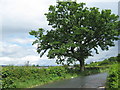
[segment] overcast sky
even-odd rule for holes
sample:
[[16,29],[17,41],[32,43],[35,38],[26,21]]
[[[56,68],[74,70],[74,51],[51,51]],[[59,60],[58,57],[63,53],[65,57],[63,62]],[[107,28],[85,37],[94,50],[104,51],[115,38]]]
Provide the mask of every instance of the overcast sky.
[[[56,5],[56,0],[0,0],[0,16],[1,14],[0,19],[0,52],[1,50],[0,57],[0,65],[7,64],[16,65],[25,64],[26,61],[30,61],[30,64],[49,65],[56,65],[55,62],[55,60],[49,60],[45,55],[41,58],[39,58],[39,56],[36,51],[36,47],[35,45],[33,46],[31,45],[35,38],[34,38],[27,33],[31,31],[32,30],[36,30],[39,28],[50,29],[51,27],[47,25],[48,23],[45,16],[44,17],[44,13],[48,12],[48,9],[50,5]],[[98,0],[77,0],[77,2],[86,2],[86,5],[89,7],[97,7],[101,9],[111,9],[113,13],[118,14],[118,1],[120,0]],[[112,56],[116,56],[118,53],[118,45],[116,41],[116,46],[109,49],[111,50],[107,51],[101,51],[100,49],[100,54],[96,55],[93,56],[95,57],[90,57],[85,61],[88,63],[92,61],[98,61]]]

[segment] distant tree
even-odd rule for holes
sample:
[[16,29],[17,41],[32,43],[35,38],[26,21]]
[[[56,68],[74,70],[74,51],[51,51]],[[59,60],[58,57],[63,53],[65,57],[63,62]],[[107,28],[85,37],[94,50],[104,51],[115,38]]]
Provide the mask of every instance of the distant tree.
[[112,62],[110,62],[106,59],[99,63],[100,67],[102,65],[107,65],[111,63]]
[[109,47],[116,45],[114,43],[114,41],[119,39],[118,38],[117,36],[119,35],[118,30],[118,16],[114,14],[111,13],[111,10],[101,10],[100,12],[99,8],[93,7],[91,8],[85,7],[85,3],[67,2],[57,2],[57,4],[56,6],[52,6],[52,4],[49,8],[49,12],[45,14],[49,23],[50,24],[47,24],[52,26],[52,29],[50,30],[45,30],[42,28],[41,28],[37,31],[32,30],[29,34],[35,36],[36,38],[36,40],[32,43],[38,45],[37,50],[41,57],[46,53],[44,52],[48,51],[48,53],[47,57],[51,58],[49,59],[56,58],[56,63],[60,64],[64,64],[64,62],[67,62],[68,66],[71,62],[72,63],[75,61],[79,61],[80,63],[80,70],[83,71],[84,71],[84,62],[87,57],[88,59],[88,56],[93,56],[92,53],[95,50],[98,55],[98,47],[102,49],[103,50],[109,50]]
[[38,63],[36,66],[37,67],[39,67]]
[[89,64],[85,63],[85,67],[86,66]]
[[116,61],[116,57],[110,57],[109,59],[108,57],[108,62],[112,62]]
[[94,61],[90,62],[90,64],[94,63],[92,62]]
[[35,64],[31,65],[34,67],[35,67]]

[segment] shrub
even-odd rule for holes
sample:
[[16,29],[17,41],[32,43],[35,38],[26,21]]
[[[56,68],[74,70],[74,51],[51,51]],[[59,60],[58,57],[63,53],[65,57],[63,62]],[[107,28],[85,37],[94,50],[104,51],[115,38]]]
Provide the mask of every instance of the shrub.
[[118,67],[120,64],[116,64],[112,65],[112,66],[109,71],[109,75],[107,79],[108,82],[107,83],[108,88],[120,88],[120,69],[118,69]]
[[50,67],[47,69],[39,69],[35,67],[31,67],[19,66],[20,67],[16,66],[7,66],[9,67],[4,67],[2,70],[2,88],[17,88],[16,83],[17,81],[17,83],[21,83],[26,82],[33,79],[34,80],[38,80],[42,82],[49,82],[47,81],[52,80],[56,78],[57,79],[61,78],[65,78],[66,74],[68,74],[67,68],[66,70],[64,67],[60,66],[54,67]]

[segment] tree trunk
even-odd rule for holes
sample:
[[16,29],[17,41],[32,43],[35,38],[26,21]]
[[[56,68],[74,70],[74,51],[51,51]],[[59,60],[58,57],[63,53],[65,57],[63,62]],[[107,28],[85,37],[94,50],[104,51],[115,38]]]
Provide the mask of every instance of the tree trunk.
[[80,70],[82,73],[85,69],[84,64],[84,60],[79,60],[80,64]]

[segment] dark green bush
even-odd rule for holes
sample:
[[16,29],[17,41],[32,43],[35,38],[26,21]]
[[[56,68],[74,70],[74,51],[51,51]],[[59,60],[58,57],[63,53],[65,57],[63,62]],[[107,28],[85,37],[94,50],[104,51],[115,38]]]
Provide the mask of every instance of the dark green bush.
[[34,80],[38,80],[42,82],[46,82],[50,80],[52,80],[56,78],[65,78],[65,75],[69,73],[66,68],[62,67],[63,66],[54,67],[50,67],[47,69],[39,69],[35,67],[31,67],[19,66],[20,67],[16,66],[10,66],[6,67],[3,67],[2,72],[2,88],[17,88],[16,83],[16,82],[19,83],[17,82],[21,83],[26,82],[33,79]]
[[[72,77],[70,76],[79,75],[88,75],[98,73],[100,72],[100,67],[93,67],[85,68],[87,69],[83,72],[81,74],[78,66],[75,67],[77,68],[68,68],[68,66],[62,66],[50,67],[46,69],[42,68],[44,69],[40,69],[36,67],[29,66],[25,67],[27,66],[6,66],[8,67],[3,67],[2,72],[2,88],[25,88],[29,86],[34,85],[41,83],[49,83],[47,82],[51,81],[67,78],[68,76]],[[27,83],[31,83],[27,86],[25,85],[23,85]]]
[[107,87],[110,88],[120,88],[120,69],[118,69],[120,65],[120,64],[116,64],[112,65],[112,66],[109,71],[109,75],[107,79]]

